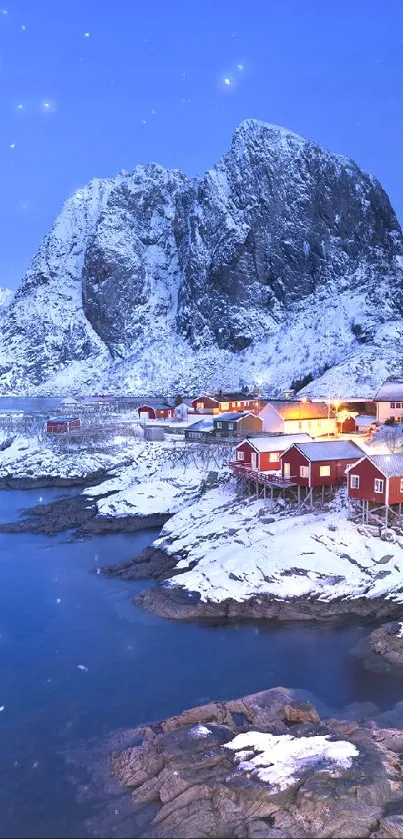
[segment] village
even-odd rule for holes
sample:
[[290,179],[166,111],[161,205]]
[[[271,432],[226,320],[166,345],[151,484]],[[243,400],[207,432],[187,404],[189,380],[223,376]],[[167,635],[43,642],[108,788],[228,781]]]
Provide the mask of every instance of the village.
[[0,428],[4,434],[35,435],[56,451],[92,450],[107,445],[113,450],[134,439],[155,443],[182,444],[195,453],[194,464],[201,466],[216,456],[216,466],[225,463],[236,480],[237,493],[273,502],[278,501],[298,513],[320,509],[331,500],[336,490],[344,488],[351,519],[372,527],[372,534],[390,538],[390,530],[401,525],[403,498],[403,437],[400,429],[403,418],[403,381],[387,380],[371,399],[357,397],[341,399],[312,400],[289,391],[276,398],[269,398],[257,390],[229,393],[201,394],[195,397],[153,398],[98,396],[85,399],[65,398],[52,415],[45,417],[43,411],[3,410],[0,414]]

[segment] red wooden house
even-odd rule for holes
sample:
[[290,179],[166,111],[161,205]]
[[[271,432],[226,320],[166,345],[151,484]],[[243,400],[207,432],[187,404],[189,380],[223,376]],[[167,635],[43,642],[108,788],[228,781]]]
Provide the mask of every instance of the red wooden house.
[[71,430],[77,429],[81,426],[81,422],[80,418],[76,417],[56,417],[47,421],[46,428],[47,433],[65,433]]
[[319,442],[295,443],[280,456],[282,473],[282,477],[291,480],[297,484],[309,488],[341,485],[346,478],[346,468],[362,458],[362,449],[353,442],[348,440],[346,441],[335,441]]
[[173,415],[173,408],[165,403],[161,402],[153,402],[150,404],[146,404],[138,407],[138,412],[139,418],[144,420],[167,419],[171,419]]
[[261,472],[272,471],[277,471],[281,469],[280,455],[295,442],[308,442],[313,440],[308,434],[297,434],[295,435],[284,435],[261,437],[252,437],[242,441],[235,449],[235,459],[232,464],[241,465]]
[[350,499],[375,503],[382,505],[403,504],[403,454],[391,454],[389,455],[367,455],[363,457],[355,464],[348,469],[348,495]]
[[220,408],[220,404],[218,400],[208,395],[202,395],[191,401],[191,405],[194,411],[198,413],[215,414],[219,414],[221,409]]

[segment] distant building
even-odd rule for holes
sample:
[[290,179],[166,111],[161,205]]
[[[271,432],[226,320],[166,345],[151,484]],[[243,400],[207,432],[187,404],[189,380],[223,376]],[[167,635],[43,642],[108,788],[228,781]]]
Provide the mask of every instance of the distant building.
[[211,435],[214,431],[214,426],[212,418],[205,418],[193,423],[184,429],[184,433],[185,439],[190,440],[201,440]]
[[280,456],[282,473],[283,478],[289,479],[302,486],[309,488],[341,485],[346,479],[346,469],[363,457],[363,450],[352,441],[336,441],[295,443]]
[[165,402],[152,401],[152,402],[142,405],[138,407],[138,415],[141,420],[170,419],[173,415],[173,408]]
[[220,405],[218,400],[211,396],[204,394],[191,401],[191,405],[194,411],[198,413],[208,414],[212,415],[220,413]]
[[256,395],[239,392],[231,393],[221,393],[212,396],[206,395],[202,395],[191,401],[192,409],[199,413],[206,413],[214,415],[221,413],[236,412],[248,410],[256,414],[263,406],[267,401]]
[[80,418],[76,417],[56,417],[47,421],[46,426],[46,431],[49,433],[65,433],[80,428],[81,424]]
[[239,443],[235,449],[235,459],[234,464],[241,465],[261,472],[272,471],[277,471],[281,469],[280,455],[294,443],[303,442],[312,442],[312,438],[307,434],[302,433],[294,435],[284,435],[261,437],[251,437]]
[[371,415],[366,415],[360,414],[355,417],[355,421],[356,431],[363,433],[367,433],[372,429],[376,427],[376,423],[375,416]]
[[262,419],[256,415],[246,411],[239,412],[228,412],[219,414],[213,418],[214,429],[217,434],[245,434],[245,432],[261,432],[263,424]]
[[382,386],[374,398],[376,406],[376,421],[382,424],[388,420],[398,423],[403,422],[403,381],[387,381]]
[[259,415],[263,421],[263,431],[286,434],[304,432],[313,437],[318,437],[337,433],[337,425],[336,418],[329,415],[329,406],[324,402],[312,402],[305,400],[274,400],[267,403],[259,413]]

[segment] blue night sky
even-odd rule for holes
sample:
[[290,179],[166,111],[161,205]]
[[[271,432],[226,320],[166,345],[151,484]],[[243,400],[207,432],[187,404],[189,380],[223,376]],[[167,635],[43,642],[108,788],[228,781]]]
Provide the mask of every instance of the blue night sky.
[[188,175],[202,174],[227,149],[234,127],[244,118],[253,117],[285,126],[334,151],[353,157],[363,168],[375,174],[384,185],[399,216],[403,220],[403,93],[403,0],[341,0],[325,3],[321,0],[151,0],[17,0],[5,3],[0,15],[0,102],[1,118],[0,169],[0,285],[15,287],[66,198],[94,176],[105,177],[149,160],[180,169]]

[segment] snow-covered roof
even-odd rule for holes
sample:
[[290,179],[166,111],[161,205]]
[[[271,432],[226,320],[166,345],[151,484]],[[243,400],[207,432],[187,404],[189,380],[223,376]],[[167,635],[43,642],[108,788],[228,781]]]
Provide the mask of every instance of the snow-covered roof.
[[262,397],[250,393],[234,392],[222,393],[216,397],[220,402],[233,401],[257,401],[262,400]]
[[368,459],[387,477],[403,477],[403,454],[391,454],[385,455],[368,455]]
[[241,445],[246,442],[251,444],[258,452],[272,452],[283,451],[294,443],[305,442],[312,442],[312,437],[304,432],[300,434],[288,435],[281,435],[262,437],[251,437],[243,440]]
[[72,417],[57,417],[51,418],[47,421],[49,422],[54,423],[68,423],[75,422],[80,418],[76,416]]
[[187,430],[191,431],[210,432],[214,430],[214,426],[211,419],[203,419],[191,424],[187,426]]
[[306,456],[309,461],[314,462],[334,460],[345,460],[362,458],[363,450],[352,441],[328,441],[324,442],[295,443],[299,450]]
[[376,422],[376,417],[372,415],[357,415],[355,419],[356,425],[367,426],[369,426],[368,427]]
[[230,421],[237,422],[247,416],[254,416],[248,411],[239,411],[237,412],[228,412],[222,413],[214,417],[214,422],[221,421]]
[[167,409],[171,410],[172,406],[162,401],[152,400],[148,400],[150,401],[145,402],[141,405],[138,406],[138,410],[141,410],[143,408],[150,408],[160,410],[167,410]]
[[328,418],[329,412],[328,405],[324,402],[315,402],[287,400],[288,401],[273,401],[270,403],[281,416],[285,420],[292,420],[317,419]]
[[394,401],[403,401],[403,381],[386,381],[382,386],[374,397],[374,401],[387,401],[385,402]]

